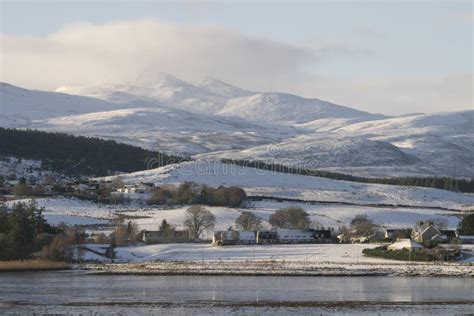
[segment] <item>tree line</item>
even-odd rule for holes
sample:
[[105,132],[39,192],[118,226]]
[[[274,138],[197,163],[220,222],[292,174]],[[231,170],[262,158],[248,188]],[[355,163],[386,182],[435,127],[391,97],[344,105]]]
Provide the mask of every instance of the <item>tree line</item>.
[[260,161],[237,160],[231,159],[222,159],[221,161],[225,163],[271,171],[275,172],[327,178],[338,180],[342,180],[354,182],[408,186],[424,187],[442,189],[457,192],[461,192],[474,193],[474,179],[467,180],[448,177],[401,177],[379,178],[369,178],[319,170],[313,170],[294,167],[290,167],[278,164],[270,164]]
[[113,141],[90,137],[74,136],[63,133],[51,133],[28,129],[23,130],[0,128],[0,157],[13,157],[25,159],[38,160],[42,162],[42,168],[73,176],[83,175],[106,176],[116,171],[125,172],[133,172],[166,165],[185,160],[180,157],[168,155]]
[[236,207],[240,206],[247,197],[246,193],[242,188],[236,187],[228,187],[220,186],[217,188],[213,188],[206,185],[202,185],[191,182],[184,182],[176,188],[169,186],[162,186],[152,189],[150,197],[148,200],[148,204],[165,205],[202,204],[212,206],[219,206]]

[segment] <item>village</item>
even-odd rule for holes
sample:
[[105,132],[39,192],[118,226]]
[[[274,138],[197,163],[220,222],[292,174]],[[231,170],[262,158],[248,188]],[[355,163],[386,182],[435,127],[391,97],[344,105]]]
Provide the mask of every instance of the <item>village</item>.
[[[472,256],[471,250],[463,250],[463,245],[474,244],[474,235],[464,233],[458,229],[446,227],[446,223],[433,221],[415,222],[405,227],[378,226],[365,214],[354,216],[349,225],[330,226],[326,227],[310,220],[308,214],[301,207],[291,206],[277,210],[271,215],[267,224],[262,226],[262,220],[250,211],[243,211],[235,223],[225,230],[215,230],[216,221],[206,209],[206,205],[219,205],[233,207],[243,204],[248,198],[242,189],[221,187],[216,189],[191,183],[183,183],[176,187],[168,186],[159,187],[152,183],[144,182],[126,185],[120,175],[106,179],[85,179],[81,180],[59,179],[49,175],[41,177],[21,177],[15,180],[13,176],[0,182],[0,190],[4,200],[13,200],[24,197],[55,197],[59,195],[93,202],[100,206],[102,204],[110,206],[134,203],[157,205],[171,205],[192,204],[186,212],[187,220],[194,223],[197,219],[202,220],[202,214],[189,214],[190,208],[211,217],[202,227],[194,227],[188,223],[183,225],[169,224],[164,220],[158,230],[148,229],[140,229],[132,222],[133,217],[123,215],[114,221],[113,230],[107,234],[88,229],[85,233],[85,238],[80,247],[84,253],[91,252],[110,260],[121,260],[114,250],[119,247],[137,247],[145,245],[155,245],[193,243],[209,244],[215,247],[227,247],[247,245],[277,245],[324,244],[336,247],[340,244],[367,244],[371,247],[362,250],[364,256],[400,260],[439,261],[456,261],[463,260]],[[105,251],[98,251],[94,244],[108,245]],[[90,260],[86,254],[81,260]],[[93,256],[91,260],[102,260]]]

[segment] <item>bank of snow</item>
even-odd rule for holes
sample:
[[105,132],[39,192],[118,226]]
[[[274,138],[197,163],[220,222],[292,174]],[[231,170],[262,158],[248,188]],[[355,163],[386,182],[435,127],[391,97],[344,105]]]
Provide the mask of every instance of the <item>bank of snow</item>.
[[[217,247],[206,244],[166,244],[134,247],[124,247],[116,248],[117,259],[111,264],[109,259],[99,258],[94,252],[86,252],[85,259],[108,262],[107,264],[87,264],[81,267],[100,271],[98,273],[127,274],[181,274],[204,275],[346,275],[406,275],[417,276],[422,275],[457,276],[474,277],[474,270],[470,263],[431,263],[405,262],[382,259],[370,258],[362,255],[362,249],[377,246],[368,244],[347,244],[265,245]],[[92,250],[101,252],[105,250],[103,246]]]

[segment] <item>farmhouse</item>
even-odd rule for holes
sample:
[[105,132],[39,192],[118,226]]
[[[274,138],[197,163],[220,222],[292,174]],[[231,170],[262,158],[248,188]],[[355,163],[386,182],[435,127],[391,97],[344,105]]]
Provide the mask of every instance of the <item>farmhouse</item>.
[[292,229],[278,229],[276,230],[277,234],[277,238],[279,243],[287,244],[290,243],[309,243],[314,242],[314,235],[312,230]]
[[218,245],[254,244],[285,244],[308,243],[326,243],[331,242],[331,230],[299,229],[281,229],[252,231],[238,231],[229,229],[228,231],[218,231],[213,233],[213,244]]
[[256,240],[257,244],[270,244],[277,243],[278,241],[278,237],[276,231],[272,230],[260,231],[261,230],[257,231]]
[[129,194],[131,193],[140,194],[144,194],[150,192],[150,190],[155,186],[151,183],[141,183],[137,185],[125,185],[124,187],[120,188],[117,189],[117,192],[121,193],[125,193]]
[[474,235],[458,235],[458,241],[462,244],[474,244]]
[[445,241],[446,237],[442,235],[442,234],[431,222],[427,223],[420,222],[412,229],[411,237],[413,240],[426,246],[431,245],[432,243]]
[[256,243],[256,232],[252,231],[238,231],[230,229],[226,231],[218,231],[214,232],[213,237],[213,244],[221,246],[228,245],[247,244],[247,245]]

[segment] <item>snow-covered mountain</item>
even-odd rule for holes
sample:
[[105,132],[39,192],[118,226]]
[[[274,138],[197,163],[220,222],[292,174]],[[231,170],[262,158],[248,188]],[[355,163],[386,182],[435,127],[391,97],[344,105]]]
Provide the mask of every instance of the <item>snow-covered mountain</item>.
[[260,122],[270,122],[290,125],[310,122],[317,119],[332,118],[359,118],[365,120],[369,120],[385,118],[383,115],[376,115],[323,101],[318,99],[312,99],[304,98],[294,95],[282,93],[260,93],[246,97],[230,99],[224,108],[221,109],[217,114],[222,115],[239,117]]
[[247,91],[227,84],[215,79],[207,79],[200,83],[190,83],[162,73],[156,77],[156,81],[139,86],[125,85],[62,86],[55,91],[71,94],[94,97],[113,102],[119,102],[127,104],[155,104],[197,113],[235,117],[259,123],[266,123],[290,125],[309,122],[317,119],[328,118],[358,118],[365,121],[376,119],[387,118],[382,115],[376,115],[323,101],[318,99],[310,99],[283,93],[263,93]]
[[157,105],[166,106],[172,108],[184,110],[196,113],[215,114],[225,107],[229,99],[243,97],[253,94],[253,92],[243,90],[213,79],[207,79],[202,82],[197,84],[181,80],[168,74],[156,74],[153,83],[140,83],[140,85],[107,84],[103,84],[83,86],[62,86],[55,91],[76,95],[87,96],[93,97],[112,102],[118,102],[126,104],[138,104],[150,106]]
[[102,111],[114,110],[122,107],[113,103],[98,99],[84,96],[76,96],[60,93],[31,90],[21,88],[5,83],[0,83],[0,122],[1,126],[9,126],[13,127],[22,126],[27,126],[34,120],[44,119],[64,116]]
[[138,83],[134,85],[106,84],[83,86],[64,86],[53,92],[28,90],[7,84],[0,84],[0,126],[11,127],[33,128],[106,138],[170,153],[217,159],[225,157],[236,159],[261,160],[314,169],[322,169],[367,176],[432,175],[446,175],[460,177],[474,177],[474,135],[474,111],[430,114],[413,114],[392,118],[361,111],[315,99],[309,99],[282,93],[263,93],[244,90],[214,79],[208,79],[199,83],[187,82],[166,74],[158,74],[152,83]]

